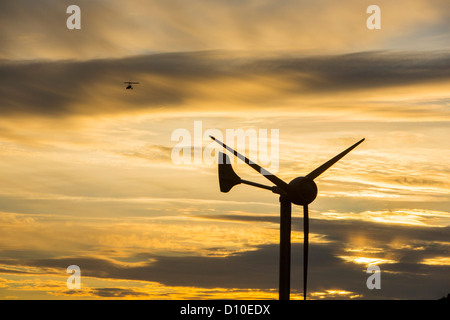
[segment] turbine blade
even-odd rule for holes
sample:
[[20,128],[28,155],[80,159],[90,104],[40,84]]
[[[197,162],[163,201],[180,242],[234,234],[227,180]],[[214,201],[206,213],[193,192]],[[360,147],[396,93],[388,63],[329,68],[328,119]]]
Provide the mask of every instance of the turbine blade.
[[257,164],[247,158],[243,155],[239,153],[235,150],[230,147],[229,147],[219,140],[212,136],[210,136],[210,138],[218,143],[231,152],[237,157],[243,161],[266,178],[273,183],[278,187],[285,192],[288,192],[288,188],[289,190],[288,184],[276,176],[266,170]]
[[307,282],[308,264],[308,260],[309,238],[309,218],[308,207],[306,204],[304,207],[303,205],[304,215],[303,219],[304,227],[304,250],[303,255],[304,253],[303,262],[303,278],[304,300],[306,300],[307,292]]
[[305,177],[307,177],[313,180],[329,168],[343,157],[352,150],[365,140],[365,138],[364,138],[359,141],[333,158],[331,159],[314,170]]

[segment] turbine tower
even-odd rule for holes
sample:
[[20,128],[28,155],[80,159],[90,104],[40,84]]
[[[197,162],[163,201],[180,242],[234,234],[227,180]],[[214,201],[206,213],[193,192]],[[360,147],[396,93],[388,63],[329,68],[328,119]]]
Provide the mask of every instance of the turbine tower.
[[308,257],[309,237],[309,220],[308,205],[315,200],[318,190],[314,180],[325,171],[365,140],[364,138],[320,166],[305,176],[296,177],[291,182],[287,183],[277,177],[236,151],[210,135],[211,138],[262,175],[276,186],[269,186],[242,179],[233,171],[229,157],[225,153],[219,152],[219,161],[218,170],[220,191],[225,193],[230,191],[232,187],[238,184],[245,184],[260,188],[266,189],[280,195],[280,253],[279,276],[279,300],[290,300],[290,276],[291,242],[291,215],[292,203],[298,205],[303,206],[303,227],[304,239],[303,262],[303,282],[304,300],[306,300],[307,292]]

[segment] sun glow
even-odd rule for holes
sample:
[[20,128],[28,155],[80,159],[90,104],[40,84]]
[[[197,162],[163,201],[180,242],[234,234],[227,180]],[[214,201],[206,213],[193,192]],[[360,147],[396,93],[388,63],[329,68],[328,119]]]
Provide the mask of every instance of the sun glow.
[[347,262],[351,262],[353,263],[367,265],[367,266],[383,264],[389,264],[396,263],[396,261],[394,260],[367,257],[355,256],[337,256],[341,259],[342,259]]
[[421,263],[423,264],[437,266],[450,266],[450,257],[437,257],[433,258],[430,258],[422,260]]

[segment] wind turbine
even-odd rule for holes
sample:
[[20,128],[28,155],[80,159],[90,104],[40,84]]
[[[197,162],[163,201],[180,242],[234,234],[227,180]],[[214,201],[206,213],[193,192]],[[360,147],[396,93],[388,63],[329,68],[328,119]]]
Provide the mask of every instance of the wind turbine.
[[364,138],[320,166],[305,176],[296,177],[288,183],[285,182],[217,139],[212,136],[209,137],[218,143],[261,174],[276,186],[269,186],[242,179],[233,171],[229,157],[225,153],[219,152],[219,161],[218,170],[220,191],[225,193],[230,191],[232,187],[238,184],[245,184],[260,188],[266,189],[280,195],[280,253],[279,276],[279,300],[289,300],[290,296],[290,269],[291,247],[291,203],[303,206],[303,230],[304,234],[303,267],[303,282],[304,300],[306,300],[307,290],[308,257],[309,237],[309,220],[308,205],[315,200],[318,190],[314,180],[325,171],[365,140]]

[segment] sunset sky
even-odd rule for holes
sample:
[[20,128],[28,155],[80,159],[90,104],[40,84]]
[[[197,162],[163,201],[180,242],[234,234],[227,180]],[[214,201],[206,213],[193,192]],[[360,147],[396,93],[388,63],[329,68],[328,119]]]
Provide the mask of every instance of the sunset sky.
[[[202,134],[211,128],[226,136],[226,130],[279,130],[278,177],[287,182],[309,172],[364,137],[365,141],[316,180],[320,193],[310,206],[309,299],[438,299],[450,292],[450,5],[448,0],[345,1],[313,0],[90,0],[1,0],[0,5],[0,299],[278,299],[279,200],[276,194],[241,184],[227,193],[220,193],[216,164],[205,161],[175,164],[171,152],[178,142],[171,139],[173,131],[184,128],[194,136],[194,123],[202,123]],[[303,225],[301,208],[293,205],[291,298],[303,299]],[[374,4],[381,8],[381,30],[368,30],[366,7]],[[81,270],[81,290],[70,290],[66,285],[68,265],[78,265]],[[378,265],[381,270],[381,289],[369,290],[366,285],[368,265]],[[244,179],[271,184],[244,163],[234,162],[235,171]],[[81,30],[67,30],[68,5],[81,7]],[[140,81],[133,90],[125,90],[124,81]],[[203,149],[212,142],[204,135]],[[187,145],[184,151],[196,151]]]

